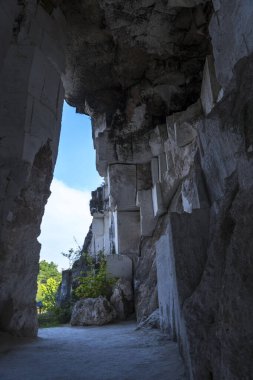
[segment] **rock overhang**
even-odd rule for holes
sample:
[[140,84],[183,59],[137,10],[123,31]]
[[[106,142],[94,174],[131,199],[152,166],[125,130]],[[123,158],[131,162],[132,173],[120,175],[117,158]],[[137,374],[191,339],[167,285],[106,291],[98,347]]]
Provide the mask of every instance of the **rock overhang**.
[[81,112],[94,116],[105,113],[109,119],[118,108],[125,113],[131,112],[131,107],[146,104],[150,115],[159,121],[165,113],[170,114],[184,109],[198,99],[201,85],[202,73],[206,55],[210,52],[210,41],[208,31],[208,26],[212,10],[211,1],[135,1],[127,2],[102,0],[82,1],[71,1],[64,0],[61,5],[67,21],[68,42],[67,47],[67,65],[64,79],[67,101]]

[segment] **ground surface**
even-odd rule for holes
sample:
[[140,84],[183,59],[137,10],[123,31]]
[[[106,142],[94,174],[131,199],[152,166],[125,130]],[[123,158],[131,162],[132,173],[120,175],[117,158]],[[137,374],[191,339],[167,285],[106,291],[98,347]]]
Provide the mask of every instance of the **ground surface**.
[[136,325],[132,323],[121,323],[99,327],[65,327],[47,328],[39,330],[39,338],[35,340],[15,340],[11,342],[0,336],[1,341],[0,352],[0,380],[36,380],[40,379],[47,380],[185,380],[183,364],[179,356],[176,344],[169,341],[156,330],[135,330]]

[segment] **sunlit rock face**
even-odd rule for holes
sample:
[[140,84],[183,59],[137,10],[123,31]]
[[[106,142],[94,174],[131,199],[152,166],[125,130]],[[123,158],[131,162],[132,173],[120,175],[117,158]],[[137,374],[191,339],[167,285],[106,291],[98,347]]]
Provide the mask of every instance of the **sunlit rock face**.
[[125,255],[132,260],[137,321],[145,320],[159,305],[161,327],[173,339],[178,341],[191,379],[250,379],[253,372],[251,356],[253,351],[252,326],[253,305],[252,228],[253,153],[252,112],[253,33],[252,26],[253,4],[237,0],[160,0],[124,1],[120,0],[30,1],[23,2],[10,1],[0,7],[4,40],[1,44],[0,69],[1,80],[0,191],[1,196],[0,269],[0,325],[2,329],[25,335],[34,334],[36,330],[34,300],[39,249],[37,238],[57,152],[61,109],[63,97],[80,112],[91,115],[97,169],[105,179],[105,186],[93,206],[92,255],[102,250],[111,255]]

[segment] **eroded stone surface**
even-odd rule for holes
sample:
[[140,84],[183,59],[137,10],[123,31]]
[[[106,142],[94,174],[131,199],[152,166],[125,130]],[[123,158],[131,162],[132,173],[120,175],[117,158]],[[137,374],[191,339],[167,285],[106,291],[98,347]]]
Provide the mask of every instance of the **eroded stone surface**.
[[137,330],[142,329],[160,329],[160,312],[159,308],[158,308],[146,319],[137,326]]
[[97,326],[103,325],[109,323],[116,318],[117,314],[113,307],[105,297],[101,296],[97,298],[88,298],[79,300],[74,306],[72,313],[71,320],[70,322],[72,326],[99,325]]
[[40,231],[40,226],[45,204],[50,193],[49,188],[52,178],[58,147],[61,115],[64,92],[60,74],[64,67],[64,55],[57,55],[59,51],[64,49],[60,37],[62,25],[59,20],[60,10],[50,17],[43,8],[37,5],[35,1],[18,2],[11,1],[7,3],[1,3],[1,39],[0,78],[1,82],[0,107],[1,130],[0,137],[0,222],[1,226],[0,235],[0,328],[21,335],[35,335],[37,329],[35,299],[40,245],[37,241]]
[[117,315],[117,318],[121,320],[125,320],[133,313],[134,309],[134,301],[132,285],[130,281],[123,279],[119,279],[113,288],[112,296],[110,298],[110,302],[116,311]]

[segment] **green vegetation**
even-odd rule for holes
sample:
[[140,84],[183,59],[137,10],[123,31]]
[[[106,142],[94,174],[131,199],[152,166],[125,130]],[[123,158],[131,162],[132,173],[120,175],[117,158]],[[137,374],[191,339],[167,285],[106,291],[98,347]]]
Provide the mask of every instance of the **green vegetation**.
[[38,319],[39,327],[42,328],[55,327],[60,325],[61,324],[58,319],[56,314],[52,312],[45,312],[41,314],[38,314]]
[[56,305],[56,297],[57,291],[61,281],[61,274],[58,270],[56,264],[52,262],[48,263],[48,262],[44,260],[40,262],[40,269],[38,277],[38,287],[37,294],[36,298],[37,302],[42,302],[42,306],[41,313],[38,314],[38,319],[40,327],[46,327],[55,326],[60,323],[57,313],[58,313],[58,309]]
[[41,313],[38,314],[38,319],[40,327],[51,327],[59,325],[63,323],[68,323],[71,317],[72,305],[78,300],[82,298],[96,298],[100,296],[104,296],[108,298],[111,296],[113,286],[116,282],[117,278],[108,279],[106,275],[106,258],[102,251],[95,259],[86,253],[84,253],[80,250],[76,250],[70,249],[66,255],[70,262],[74,261],[82,255],[89,270],[83,274],[83,276],[79,277],[77,283],[77,287],[73,289],[70,303],[64,305],[64,307],[58,307],[56,304],[56,296],[61,280],[61,275],[57,269],[57,265],[52,262],[50,264],[44,260],[40,262],[40,271],[38,277],[38,283],[37,302],[41,301],[43,305]]
[[61,281],[61,274],[58,270],[56,264],[52,262],[48,263],[48,262],[44,260],[40,262],[40,269],[38,277],[38,287],[36,299],[38,303],[40,300],[43,304],[43,310],[52,310],[56,307],[55,301],[56,303],[56,295],[59,285]]
[[53,311],[55,309],[56,305],[56,298],[57,292],[60,282],[58,281],[54,278],[50,277],[46,282],[44,285],[43,283],[40,285],[42,297],[42,301],[44,310],[51,311]]
[[[97,264],[90,265],[91,269],[87,273],[86,277],[79,277],[79,286],[74,290],[73,295],[75,299],[88,298],[96,298],[100,296],[110,297],[112,290],[112,286],[116,283],[117,279],[116,278],[108,279],[106,275],[106,260],[104,254],[100,253]],[[92,260],[92,259],[89,255],[89,259]]]

